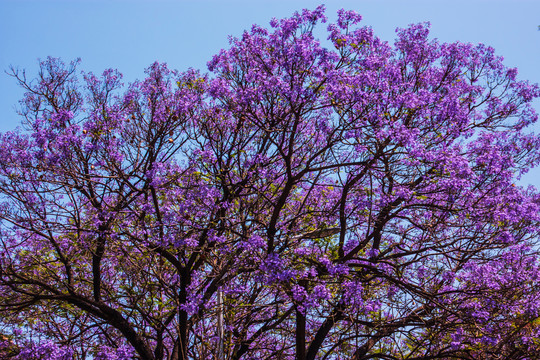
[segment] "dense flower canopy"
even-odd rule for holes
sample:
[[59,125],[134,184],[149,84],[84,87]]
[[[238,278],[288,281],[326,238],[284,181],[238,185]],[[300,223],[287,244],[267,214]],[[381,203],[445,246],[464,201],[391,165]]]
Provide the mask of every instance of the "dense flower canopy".
[[20,71],[12,74],[28,92],[21,103],[24,129],[0,135],[0,355],[16,359],[433,359],[532,359],[540,350],[540,304],[538,244],[540,198],[535,189],[516,186],[515,179],[540,162],[540,139],[526,128],[538,119],[530,101],[540,96],[539,87],[517,79],[517,70],[505,67],[492,48],[483,45],[440,43],[429,38],[427,23],[398,30],[394,46],[378,39],[369,28],[360,26],[361,16],[351,11],[339,11],[337,22],[327,26],[330,49],[323,47],[313,34],[314,26],[327,21],[322,7],[270,22],[271,29],[254,26],[208,62],[209,73],[172,71],[157,62],[147,69],[147,79],[123,86],[119,72],[107,69],[101,77],[86,73],[80,80],[77,61],[67,65],[52,57],[42,62],[38,78],[29,81]]

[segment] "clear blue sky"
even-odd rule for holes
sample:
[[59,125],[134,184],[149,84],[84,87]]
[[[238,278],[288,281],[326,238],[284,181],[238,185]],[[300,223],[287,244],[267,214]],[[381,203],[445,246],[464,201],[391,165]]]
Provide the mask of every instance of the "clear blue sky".
[[[206,64],[213,54],[228,46],[228,35],[238,36],[254,23],[266,26],[272,17],[286,17],[303,8],[314,8],[325,1],[267,0],[236,1],[218,0],[179,1],[151,0],[146,1],[128,0],[33,0],[0,0],[0,118],[0,131],[12,130],[20,123],[14,108],[22,93],[13,80],[3,72],[11,65],[26,69],[30,78],[36,74],[37,59],[49,56],[60,57],[66,62],[78,57],[82,58],[81,69],[100,73],[107,68],[116,68],[123,73],[126,82],[143,77],[145,68],[156,60],[168,63],[171,68],[185,70],[190,67],[206,70]],[[442,41],[482,42],[494,47],[499,55],[504,56],[507,66],[518,67],[521,78],[540,83],[540,0],[446,0],[364,0],[348,1],[326,0],[327,14],[332,20],[338,8],[353,9],[363,15],[365,25],[372,26],[376,34],[384,40],[393,41],[395,27],[404,27],[411,23],[429,21],[432,25],[431,35]],[[521,180],[522,185],[533,184],[540,189],[540,170],[536,169]],[[540,113],[540,102],[536,102],[536,108]],[[540,125],[536,125],[536,131],[540,133]]]

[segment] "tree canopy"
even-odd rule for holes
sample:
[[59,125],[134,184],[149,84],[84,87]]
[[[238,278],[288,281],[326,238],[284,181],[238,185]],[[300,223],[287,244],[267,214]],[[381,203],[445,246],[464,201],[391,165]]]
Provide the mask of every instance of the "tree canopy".
[[119,72],[107,69],[101,76],[78,72],[78,60],[67,64],[51,57],[41,63],[39,75],[32,81],[15,69],[12,74],[27,92],[20,105],[24,128],[0,135],[0,356],[15,359],[138,359],[145,360],[228,359],[532,359],[540,350],[540,303],[538,247],[540,197],[535,189],[515,186],[516,179],[539,162],[540,138],[526,130],[538,118],[530,103],[540,95],[538,86],[517,79],[517,69],[506,68],[490,46],[441,42],[428,38],[428,23],[398,29],[394,46],[378,39],[354,11],[338,11],[338,21],[327,26],[329,49],[314,37],[314,26],[326,22],[323,6],[282,20],[272,19],[269,29],[255,25],[209,61],[209,73],[173,71],[158,62],[148,67],[146,79],[124,86]]

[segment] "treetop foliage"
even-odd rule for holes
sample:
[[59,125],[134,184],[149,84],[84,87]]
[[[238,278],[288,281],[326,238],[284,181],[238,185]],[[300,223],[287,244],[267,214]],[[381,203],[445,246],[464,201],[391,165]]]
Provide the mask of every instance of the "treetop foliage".
[[331,48],[323,47],[312,30],[326,19],[323,6],[270,22],[270,28],[254,26],[208,62],[209,73],[173,71],[158,62],[148,67],[145,79],[124,86],[120,72],[108,69],[100,76],[78,72],[78,60],[67,64],[53,57],[41,62],[38,77],[30,81],[22,71],[11,74],[27,91],[20,105],[24,129],[0,135],[0,355],[5,358],[186,360],[191,359],[532,359],[540,350],[540,306],[538,246],[540,196],[535,189],[516,186],[515,179],[540,162],[540,139],[526,128],[538,119],[530,101],[540,96],[539,86],[517,79],[517,70],[506,67],[490,46],[440,42],[429,38],[429,25],[420,23],[398,31],[394,45],[379,40],[353,11],[338,11],[338,21],[326,26]]

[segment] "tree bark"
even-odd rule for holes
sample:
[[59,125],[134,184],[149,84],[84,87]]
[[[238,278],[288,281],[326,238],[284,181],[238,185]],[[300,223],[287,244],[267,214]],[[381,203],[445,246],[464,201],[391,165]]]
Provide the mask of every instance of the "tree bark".
[[306,348],[305,344],[306,330],[306,318],[304,314],[302,314],[296,307],[296,360],[306,360]]

